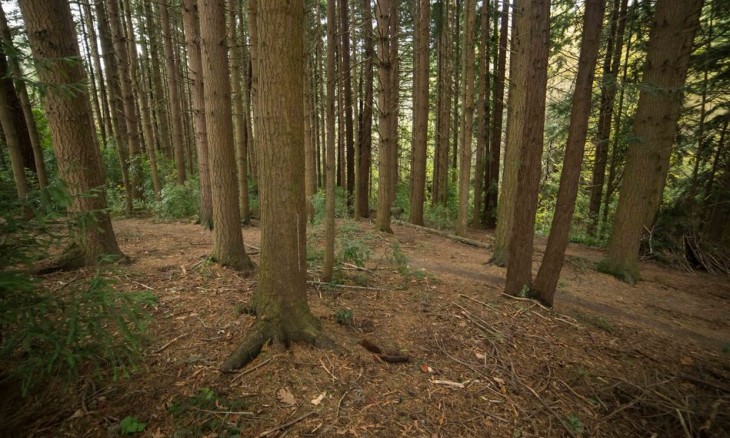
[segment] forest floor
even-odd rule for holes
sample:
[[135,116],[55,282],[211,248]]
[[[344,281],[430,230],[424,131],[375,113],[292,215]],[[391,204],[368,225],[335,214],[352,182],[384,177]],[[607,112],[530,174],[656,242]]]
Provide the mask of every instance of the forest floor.
[[[283,352],[267,347],[257,359],[237,374],[221,374],[217,367],[245,335],[255,318],[241,312],[256,288],[256,280],[205,261],[211,249],[210,233],[189,222],[157,223],[150,219],[121,219],[114,222],[120,246],[133,262],[116,270],[116,288],[123,291],[151,291],[159,300],[151,310],[150,339],[141,369],[125,380],[78,384],[74,392],[37,407],[30,430],[34,436],[112,436],[119,432],[119,421],[131,415],[147,426],[138,436],[156,437],[297,436],[559,437],[563,436],[730,437],[730,284],[729,277],[674,270],[647,261],[640,264],[643,280],[633,287],[594,270],[602,251],[571,244],[552,311],[528,300],[509,299],[502,295],[506,270],[488,263],[488,250],[396,224],[393,235],[378,234],[368,221],[339,223],[346,233],[341,245],[365,245],[369,252],[364,271],[345,264],[340,274],[343,284],[362,288],[319,286],[317,272],[310,272],[309,303],[326,332],[343,350],[338,352],[298,344]],[[410,358],[406,363],[387,363],[360,345],[364,339],[388,352]],[[243,238],[257,263],[260,229],[246,226]],[[79,273],[55,273],[44,281],[63,283]],[[470,239],[491,243],[490,233],[472,230]],[[533,265],[536,271],[545,242],[538,239]],[[321,233],[313,232],[312,239],[321,245]]]

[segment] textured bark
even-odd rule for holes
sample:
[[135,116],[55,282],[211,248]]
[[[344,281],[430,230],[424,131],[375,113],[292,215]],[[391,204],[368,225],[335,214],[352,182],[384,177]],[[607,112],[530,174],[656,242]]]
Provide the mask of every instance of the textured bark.
[[255,268],[244,248],[240,222],[240,212],[238,204],[238,191],[233,136],[231,101],[231,91],[226,40],[225,12],[222,2],[215,0],[201,0],[199,4],[201,48],[203,70],[205,115],[209,150],[209,162],[213,208],[213,258],[219,263],[248,273]]
[[520,63],[526,71],[523,77],[526,82],[517,82],[515,86],[527,88],[520,95],[524,101],[519,104],[525,110],[519,114],[524,119],[518,124],[523,127],[518,137],[513,137],[508,141],[513,142],[513,148],[520,151],[517,167],[516,194],[506,202],[514,202],[511,208],[513,225],[509,237],[505,294],[518,295],[524,290],[531,287],[534,228],[539,188],[542,155],[543,149],[548,54],[549,50],[550,0],[529,0],[524,3],[527,7],[524,14],[516,16],[518,33],[525,31],[527,47],[515,56],[524,57]]
[[472,138],[474,107],[474,46],[476,15],[476,5],[474,0],[466,0],[464,4],[464,14],[465,24],[463,38],[463,44],[461,54],[462,58],[461,62],[463,86],[461,87],[463,108],[461,116],[461,142],[459,166],[459,173],[458,212],[455,233],[459,236],[465,236],[467,231],[469,199],[471,176],[472,146]]
[[361,118],[359,136],[359,142],[360,148],[357,172],[358,176],[358,184],[356,200],[356,217],[367,217],[369,213],[369,189],[372,148],[372,114],[374,94],[373,75],[374,41],[373,43],[372,13],[370,0],[363,0],[364,63],[363,68],[364,87],[363,106],[360,114]]
[[499,177],[502,141],[504,106],[504,96],[506,69],[506,55],[507,51],[510,1],[504,0],[499,33],[499,42],[494,91],[494,110],[492,116],[492,128],[486,162],[485,207],[485,223],[488,228],[495,228],[497,219],[497,204],[499,192]]
[[430,5],[428,0],[419,0],[416,4],[416,18],[414,57],[414,73],[413,100],[414,104],[413,125],[413,163],[410,201],[411,205],[409,221],[416,225],[424,225],[425,184],[426,180],[427,143],[429,103],[429,22]]
[[452,0],[442,0],[442,14],[438,45],[438,75],[436,137],[432,199],[432,203],[446,206],[448,199],[448,175],[449,153],[449,139],[451,123],[451,111],[450,113],[452,71],[450,55],[451,38],[450,25],[450,13]]
[[380,85],[378,98],[380,143],[379,148],[378,202],[377,207],[376,221],[375,225],[380,231],[392,233],[390,224],[391,220],[391,200],[390,187],[394,178],[393,170],[393,150],[396,146],[396,139],[392,135],[393,119],[395,115],[394,96],[397,91],[394,87],[394,77],[393,73],[394,63],[391,47],[393,40],[391,20],[396,20],[395,13],[395,3],[391,0],[378,0],[376,4],[376,17],[378,26],[376,35],[378,43],[378,72]]
[[212,229],[214,224],[210,173],[208,159],[208,147],[204,101],[203,69],[200,44],[200,29],[198,11],[196,0],[182,0],[182,9],[183,27],[185,35],[185,42],[187,49],[188,78],[191,88],[191,97],[194,127],[194,135],[197,152],[200,183],[200,200],[199,223],[205,228]]
[[346,169],[346,186],[348,197],[348,205],[351,205],[354,190],[355,174],[354,143],[352,82],[350,55],[350,31],[348,5],[348,0],[340,0],[339,17],[341,44],[342,69],[341,76],[343,81],[344,99],[345,135]]
[[[62,267],[69,268],[98,264],[104,256],[124,257],[117,244],[106,205],[100,153],[96,138],[86,84],[87,79],[81,63],[75,30],[69,5],[65,0],[24,0],[19,2],[36,66],[39,83],[47,87],[44,104],[58,166],[59,177],[66,183],[73,200],[68,211],[76,225],[71,229],[73,245],[67,254]],[[71,85],[79,92],[71,94],[67,91]],[[78,219],[87,226],[79,226]],[[77,62],[67,62],[72,58]]]
[[609,34],[603,66],[603,73],[596,141],[595,146],[595,156],[592,177],[589,207],[589,215],[590,221],[586,232],[591,236],[596,236],[605,178],[615,97],[617,90],[616,82],[623,46],[623,33],[628,0],[614,0]]
[[[245,106],[247,98],[244,91],[243,82],[245,78],[243,74],[243,67],[245,60],[245,52],[243,48],[246,36],[239,32],[238,18],[240,14],[240,2],[232,1],[229,5],[228,36],[229,56],[231,64],[231,70],[230,77],[233,95],[233,113],[234,131],[239,197],[238,201],[242,222],[248,224],[250,223],[250,212],[248,188],[247,149],[248,134],[247,129]],[[242,16],[239,21],[243,22]],[[199,156],[199,162],[202,161]]]
[[[249,78],[249,96],[251,112],[254,118],[257,116],[258,83],[259,79],[258,64],[258,59],[259,55],[258,48],[258,24],[257,19],[259,0],[248,0],[248,15],[251,74]],[[248,143],[251,178],[254,191],[258,191],[258,172],[257,145],[256,136],[254,136],[254,129],[249,129],[250,134]]]
[[545,253],[532,289],[536,292],[540,301],[547,306],[552,306],[555,292],[560,276],[568,243],[569,233],[577,195],[585,143],[587,135],[595,67],[600,45],[600,39],[606,0],[586,0],[580,53],[571,110],[570,121],[558,195]]
[[500,266],[506,266],[508,262],[507,257],[510,238],[514,222],[514,211],[517,186],[518,169],[522,158],[522,136],[527,122],[525,114],[526,108],[525,98],[527,79],[527,70],[524,53],[529,44],[529,35],[523,24],[518,29],[517,19],[527,14],[530,0],[514,0],[512,4],[514,9],[511,34],[508,101],[507,110],[507,127],[504,162],[502,172],[502,186],[499,193],[494,249],[491,261]]
[[101,54],[98,44],[97,32],[94,23],[94,17],[91,7],[91,2],[79,2],[83,8],[83,17],[85,25],[88,30],[90,55],[93,63],[93,69],[96,73],[98,80],[98,89],[99,93],[98,100],[102,117],[101,121],[102,139],[106,142],[102,145],[105,147],[107,142],[112,135],[113,128],[112,127],[111,114],[108,95],[105,80],[106,75],[101,66]]
[[175,56],[173,44],[173,32],[170,20],[168,3],[160,3],[159,7],[161,26],[166,68],[169,107],[172,129],[172,136],[171,141],[174,154],[178,183],[183,184],[187,178],[184,153],[185,153],[185,147],[181,90],[178,81],[179,68]]
[[[168,112],[167,99],[163,82],[163,71],[166,64],[158,61],[161,59],[159,38],[161,37],[159,21],[157,20],[152,7],[152,2],[143,2],[145,20],[147,24],[149,40],[149,55],[152,62],[150,64],[152,88],[152,98],[153,108],[152,117],[156,127],[155,131],[156,137],[155,147],[167,156],[171,155],[171,142],[169,116]],[[152,29],[158,29],[156,32]]]
[[485,182],[485,155],[488,148],[490,110],[489,99],[491,87],[491,82],[489,74],[489,64],[491,48],[489,40],[490,36],[489,19],[489,2],[485,1],[480,12],[480,30],[481,38],[479,43],[480,57],[479,57],[477,78],[478,82],[477,93],[477,118],[478,122],[474,182],[474,204],[472,220],[472,224],[476,226],[482,223],[483,211],[483,201]]
[[396,197],[397,186],[400,178],[399,171],[399,159],[400,155],[398,137],[398,132],[400,109],[400,81],[399,52],[399,26],[398,1],[392,2],[392,10],[390,22],[390,46],[391,82],[390,86],[392,93],[390,108],[392,113],[389,118],[389,123],[387,126],[389,130],[388,136],[391,140],[392,147],[390,150],[390,156],[391,176],[388,182],[388,193],[389,197],[388,202],[392,206]]
[[326,108],[326,131],[325,188],[325,240],[322,281],[328,282],[332,280],[334,265],[335,228],[335,186],[336,182],[335,165],[336,146],[335,141],[335,100],[336,78],[336,55],[335,51],[336,41],[335,12],[335,0],[327,0],[327,26],[326,30],[327,40],[327,85]]
[[[16,56],[9,56],[7,61],[17,94],[28,134],[33,156],[34,168],[38,181],[39,187],[42,189],[46,188],[48,181],[39,134],[29,97],[26,88],[22,68]],[[7,47],[12,47],[12,39],[4,12],[0,7],[0,38]]]
[[682,2],[673,2],[669,0],[658,0],[647,47],[647,58],[640,87],[641,91],[632,129],[631,139],[612,232],[606,258],[599,269],[633,285],[639,278],[638,257],[643,230],[651,228],[661,202],[662,190],[677,129],[682,103],[682,89],[685,83],[694,34],[698,26],[702,0],[689,0]]
[[322,339],[319,333],[319,323],[311,313],[307,302],[306,281],[306,218],[304,185],[303,100],[304,81],[301,73],[304,68],[303,38],[304,6],[303,1],[279,0],[267,0],[260,3],[257,19],[260,31],[261,51],[266,50],[273,55],[259,58],[261,96],[256,117],[256,130],[262,140],[259,152],[261,168],[262,225],[261,236],[261,265],[258,288],[255,297],[255,306],[258,320],[245,342],[222,364],[223,371],[239,368],[254,358],[268,339],[284,343],[299,341],[315,343]]

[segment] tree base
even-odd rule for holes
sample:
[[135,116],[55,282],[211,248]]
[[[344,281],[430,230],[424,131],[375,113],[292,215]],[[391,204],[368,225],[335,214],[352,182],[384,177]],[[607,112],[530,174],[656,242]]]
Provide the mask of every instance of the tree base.
[[62,252],[59,257],[51,261],[48,266],[34,271],[35,275],[45,275],[62,271],[71,271],[89,266],[114,263],[119,264],[127,264],[131,263],[131,259],[121,252],[117,254],[96,255],[96,256],[89,254],[76,244],[72,244]]
[[633,286],[639,281],[640,278],[639,273],[613,263],[611,263],[607,260],[603,260],[598,264],[597,269],[598,271],[612,276],[616,278],[621,281]]

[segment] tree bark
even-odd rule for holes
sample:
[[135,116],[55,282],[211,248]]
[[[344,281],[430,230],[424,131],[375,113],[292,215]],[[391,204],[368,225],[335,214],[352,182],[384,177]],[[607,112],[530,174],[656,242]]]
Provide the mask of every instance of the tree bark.
[[349,19],[348,0],[340,0],[340,9],[339,7],[340,18],[339,22],[340,26],[341,46],[342,68],[341,75],[343,80],[344,98],[345,134],[346,170],[346,185],[348,200],[348,205],[351,205],[354,192],[355,173],[354,140],[353,115],[353,105],[350,54],[350,30]]
[[535,215],[537,207],[544,136],[545,108],[549,46],[550,18],[550,0],[529,0],[524,3],[528,8],[516,16],[518,33],[524,32],[527,47],[515,55],[524,58],[519,62],[526,70],[524,77],[525,82],[517,82],[515,86],[527,88],[520,95],[523,100],[518,106],[525,109],[516,117],[525,117],[518,125],[523,127],[518,137],[513,137],[508,141],[513,142],[513,149],[519,150],[519,161],[514,165],[517,167],[516,192],[507,202],[513,201],[511,209],[513,223],[509,237],[505,294],[518,296],[522,291],[531,287]]
[[610,238],[606,257],[599,269],[633,285],[639,278],[638,259],[641,239],[644,229],[650,229],[661,202],[661,194],[677,129],[677,122],[682,108],[682,88],[685,83],[694,34],[699,24],[702,0],[689,0],[679,3],[666,0],[658,0],[647,49],[647,59],[641,84],[639,101],[634,119],[626,164],[612,233]]
[[364,84],[364,95],[363,108],[361,112],[360,133],[359,143],[360,147],[358,165],[358,184],[356,200],[356,217],[369,217],[369,188],[372,148],[372,114],[374,94],[373,75],[373,65],[374,51],[371,4],[370,0],[363,0],[364,62],[363,70]]
[[451,91],[452,81],[451,52],[450,13],[452,0],[442,0],[442,13],[438,45],[438,81],[436,147],[434,163],[434,175],[433,180],[432,203],[446,206],[448,201],[449,138],[451,127]]
[[[246,98],[243,83],[245,79],[243,73],[243,67],[245,59],[245,36],[242,31],[239,35],[239,27],[243,26],[243,18],[239,1],[232,0],[229,5],[229,43],[229,56],[231,64],[231,72],[230,77],[233,94],[233,115],[237,172],[237,177],[239,196],[238,201],[242,222],[250,225],[250,217],[247,157],[248,149],[247,144],[248,136],[245,109]],[[237,24],[240,15],[241,26]]]
[[336,55],[335,51],[336,39],[335,14],[335,0],[327,0],[327,26],[326,30],[327,40],[327,85],[326,108],[326,123],[327,131],[326,142],[325,177],[326,181],[325,194],[325,242],[322,280],[328,282],[332,280],[334,265],[335,228],[335,186],[336,182],[335,165],[336,146],[335,141],[335,101],[336,79]]
[[298,341],[317,343],[322,340],[319,323],[311,313],[307,302],[306,281],[306,218],[304,184],[303,103],[304,82],[301,73],[304,68],[303,35],[304,1],[268,0],[260,3],[257,19],[260,32],[259,49],[272,55],[258,58],[258,70],[261,74],[259,85],[261,92],[256,115],[256,130],[262,140],[259,152],[261,168],[261,215],[261,265],[258,288],[254,300],[258,320],[244,342],[222,365],[222,370],[228,371],[240,368],[254,358],[269,339],[286,344]]
[[471,176],[472,146],[473,117],[474,113],[474,40],[476,17],[476,5],[474,0],[466,0],[464,4],[464,11],[465,25],[464,29],[461,64],[463,85],[461,90],[463,108],[461,116],[461,141],[459,171],[459,193],[458,212],[455,233],[459,236],[466,236],[468,217],[468,212]]
[[472,224],[476,226],[482,224],[484,187],[486,179],[485,162],[485,155],[488,147],[490,112],[489,98],[491,89],[491,83],[489,72],[490,50],[491,52],[489,21],[489,2],[485,1],[480,12],[480,26],[481,40],[479,44],[480,53],[477,77],[478,83],[477,94],[478,98],[477,107],[477,117],[478,123],[475,167],[474,178],[474,204],[472,220]]
[[411,205],[409,221],[416,225],[424,225],[424,209],[425,195],[429,102],[429,43],[430,5],[428,0],[418,0],[416,4],[415,20],[416,20],[414,52],[413,97],[414,112],[413,117],[413,159],[411,193],[410,200]]
[[240,220],[233,135],[231,100],[231,91],[226,40],[225,11],[222,2],[215,0],[202,0],[199,4],[201,50],[203,69],[205,115],[209,150],[209,163],[213,209],[213,258],[221,264],[245,272],[253,272],[254,266],[244,249]]
[[606,0],[586,0],[580,53],[571,110],[570,121],[558,195],[545,253],[533,286],[533,291],[537,293],[539,301],[548,306],[552,306],[555,292],[559,279],[568,242],[570,228],[577,195],[585,143],[587,135],[595,67],[597,61]]
[[[47,88],[44,104],[58,166],[59,177],[65,182],[73,200],[68,211],[72,219],[72,247],[66,252],[61,268],[73,268],[97,264],[110,256],[117,259],[125,257],[117,244],[106,205],[101,159],[95,133],[87,91],[85,87],[87,78],[82,66],[74,25],[69,5],[65,0],[21,0],[19,4],[26,28],[32,52],[37,68],[38,81]],[[72,94],[67,92],[72,87],[80,91]],[[67,62],[70,58],[77,62]]]
[[393,40],[391,21],[396,19],[395,14],[395,3],[391,0],[377,0],[376,5],[376,16],[378,27],[377,33],[378,47],[378,71],[380,83],[379,94],[379,127],[380,135],[379,158],[378,199],[376,221],[376,226],[381,232],[393,233],[390,225],[391,217],[391,199],[390,188],[393,178],[393,156],[392,152],[396,140],[392,135],[393,118],[395,114],[394,101],[394,93],[395,95],[393,70],[394,64],[391,47]]
[[0,91],[0,121],[11,164],[17,195],[19,200],[24,201],[29,193],[29,187],[25,172],[23,157],[20,146],[20,131],[21,127],[17,126],[12,104],[8,96],[15,93],[12,81],[9,77],[8,64],[6,57],[4,53],[0,53]]
[[182,98],[178,81],[179,68],[175,57],[173,43],[173,35],[169,12],[170,7],[168,3],[160,3],[159,8],[166,68],[169,105],[172,129],[172,148],[174,152],[175,166],[177,173],[177,179],[179,184],[184,184],[187,178],[185,163],[185,146],[183,120]]

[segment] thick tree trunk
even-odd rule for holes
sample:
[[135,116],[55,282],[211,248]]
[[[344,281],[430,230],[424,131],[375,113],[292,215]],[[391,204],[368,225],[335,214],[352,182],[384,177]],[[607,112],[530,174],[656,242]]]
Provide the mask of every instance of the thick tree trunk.
[[558,195],[545,254],[534,282],[533,289],[542,303],[548,306],[552,306],[555,292],[560,276],[568,243],[569,233],[577,195],[585,143],[587,135],[595,67],[599,52],[601,31],[606,0],[586,0],[581,47],[578,63],[578,69],[572,103],[569,128]]
[[307,302],[306,281],[306,219],[304,186],[303,101],[304,82],[301,73],[304,68],[303,36],[304,8],[303,1],[267,0],[260,3],[258,18],[261,45],[260,50],[266,50],[273,55],[259,58],[258,69],[261,74],[259,85],[261,91],[255,125],[262,142],[259,150],[261,169],[261,197],[268,201],[261,204],[261,264],[258,289],[255,296],[255,307],[258,319],[247,339],[221,366],[224,372],[242,367],[256,356],[265,342],[270,339],[286,344],[298,341],[317,343],[322,340],[319,323],[311,313]]
[[702,0],[687,0],[683,2],[673,2],[669,0],[658,0],[647,49],[647,58],[642,81],[640,95],[635,117],[613,230],[609,242],[606,259],[600,265],[599,269],[633,285],[639,278],[638,259],[641,239],[644,229],[650,229],[661,202],[661,194],[677,129],[677,124],[682,104],[682,89],[685,82],[694,35],[699,23]]
[[395,114],[394,101],[394,77],[393,73],[394,61],[391,57],[392,53],[391,46],[393,40],[391,20],[395,20],[395,3],[391,0],[378,0],[376,4],[376,16],[378,27],[376,35],[378,42],[378,72],[380,81],[379,96],[379,125],[380,137],[379,154],[378,199],[376,221],[376,227],[383,232],[392,233],[390,224],[391,220],[391,201],[390,188],[393,178],[393,157],[392,150],[395,146],[396,139],[392,137],[393,118]]
[[516,125],[523,126],[518,137],[513,137],[508,141],[513,142],[513,149],[519,150],[519,161],[513,165],[517,166],[516,193],[507,202],[513,201],[511,209],[513,223],[509,237],[505,294],[518,295],[524,290],[531,287],[534,228],[538,197],[544,134],[545,108],[547,77],[547,65],[549,49],[550,13],[550,0],[526,0],[527,9],[523,10],[524,14],[516,15],[518,33],[524,32],[526,48],[515,55],[523,58],[519,63],[526,69],[525,82],[517,82],[515,86],[527,88],[520,95],[524,100],[517,105],[525,110],[515,116],[524,118]]
[[170,5],[167,3],[160,3],[159,8],[166,68],[169,105],[172,129],[172,147],[174,154],[178,183],[183,185],[187,178],[185,164],[185,145],[183,120],[182,99],[178,78],[179,70],[174,51],[173,42],[173,33],[169,13]]
[[497,224],[497,204],[499,192],[499,181],[503,126],[504,104],[504,96],[506,69],[506,55],[507,51],[510,1],[504,0],[501,16],[498,55],[494,92],[494,111],[492,115],[492,126],[491,137],[487,154],[487,171],[485,193],[485,223],[488,228],[494,228]]
[[[243,67],[245,59],[245,36],[242,31],[239,35],[239,27],[243,27],[243,19],[239,1],[232,1],[229,5],[229,29],[228,36],[229,56],[231,64],[231,72],[230,77],[233,95],[233,115],[237,172],[237,177],[239,196],[238,201],[242,223],[250,224],[250,216],[247,158],[248,149],[247,144],[248,136],[245,109],[246,99],[243,83],[245,79],[243,72]],[[242,25],[238,25],[239,15]]]
[[462,237],[466,235],[468,219],[468,212],[471,176],[472,146],[473,117],[474,113],[474,44],[476,16],[476,5],[474,0],[466,0],[464,4],[464,13],[465,23],[463,39],[461,64],[463,85],[461,90],[463,107],[461,118],[461,141],[459,171],[459,194],[458,211],[455,234]]
[[413,103],[414,101],[413,128],[413,160],[411,194],[410,199],[411,205],[409,221],[416,225],[423,225],[425,194],[428,126],[429,104],[429,21],[430,5],[428,0],[419,0],[416,4],[416,24],[415,35]]
[[205,115],[209,150],[209,163],[213,209],[213,258],[221,264],[246,272],[253,272],[254,266],[244,249],[240,220],[233,135],[231,100],[231,91],[226,41],[225,11],[222,2],[215,0],[201,0],[199,4],[201,50],[203,69]]
[[374,93],[373,76],[373,65],[374,51],[371,4],[369,0],[363,0],[364,62],[363,70],[364,84],[364,95],[363,108],[361,112],[360,133],[359,143],[360,147],[358,165],[358,184],[356,200],[356,217],[369,217],[369,189],[372,147],[372,114]]
[[327,134],[326,139],[325,178],[325,195],[326,199],[325,212],[325,242],[323,268],[323,281],[328,282],[332,280],[334,265],[335,228],[335,186],[336,182],[335,165],[336,148],[335,143],[335,121],[336,57],[335,49],[336,41],[335,12],[335,0],[328,0],[327,5],[327,82],[326,115]]
[[452,0],[442,0],[442,14],[438,45],[438,80],[436,146],[435,151],[432,199],[433,204],[447,205],[448,197],[449,139],[451,128],[451,91],[452,83],[451,50],[450,13]]
[[[81,219],[87,226],[75,226],[72,230],[73,247],[66,253],[63,268],[72,268],[96,264],[110,256],[117,258],[125,257],[118,247],[107,209],[100,154],[95,134],[88,95],[84,85],[87,79],[81,63],[65,61],[69,59],[80,59],[80,55],[70,8],[66,0],[22,0],[20,6],[36,66],[43,66],[37,69],[38,81],[47,88],[44,104],[58,166],[59,177],[66,183],[73,200],[69,210],[73,223]],[[66,91],[72,88],[80,90],[72,95]]]
[[213,218],[212,194],[208,155],[208,147],[204,98],[203,69],[200,42],[200,32],[198,7],[195,0],[182,0],[182,9],[183,26],[187,51],[187,59],[192,106],[194,126],[194,135],[198,159],[198,169],[200,181],[200,201],[199,222],[204,228],[212,229],[214,225]]

